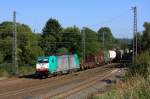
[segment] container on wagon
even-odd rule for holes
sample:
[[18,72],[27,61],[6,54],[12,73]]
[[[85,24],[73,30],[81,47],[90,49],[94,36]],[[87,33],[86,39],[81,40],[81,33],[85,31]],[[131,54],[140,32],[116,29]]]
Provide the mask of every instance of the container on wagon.
[[110,61],[110,55],[109,51],[105,50],[107,51],[103,51],[104,57],[104,59],[105,63],[109,63]]
[[116,60],[119,61],[123,58],[124,51],[122,50],[116,50]]
[[116,51],[112,50],[109,50],[110,59],[112,60],[116,58]]

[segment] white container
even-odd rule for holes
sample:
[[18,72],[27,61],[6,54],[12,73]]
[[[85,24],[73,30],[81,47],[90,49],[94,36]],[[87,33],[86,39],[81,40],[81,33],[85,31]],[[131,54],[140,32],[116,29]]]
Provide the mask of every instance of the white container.
[[109,50],[110,60],[111,58],[111,60],[116,58],[116,51],[112,50]]

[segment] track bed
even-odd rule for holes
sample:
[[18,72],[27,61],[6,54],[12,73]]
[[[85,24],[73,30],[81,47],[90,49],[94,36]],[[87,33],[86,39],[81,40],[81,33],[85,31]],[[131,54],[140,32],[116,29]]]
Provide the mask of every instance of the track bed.
[[114,64],[109,64],[111,65],[107,65],[84,71],[82,71],[66,75],[54,77],[49,78],[45,79],[29,79],[23,78],[19,79],[5,80],[0,82],[0,99],[32,99],[51,98],[58,97],[56,98],[64,97],[75,94],[76,93],[84,89],[89,87],[94,84],[95,84],[98,79],[102,79],[106,77],[106,76],[110,76],[109,74],[114,70],[117,68],[113,68]]

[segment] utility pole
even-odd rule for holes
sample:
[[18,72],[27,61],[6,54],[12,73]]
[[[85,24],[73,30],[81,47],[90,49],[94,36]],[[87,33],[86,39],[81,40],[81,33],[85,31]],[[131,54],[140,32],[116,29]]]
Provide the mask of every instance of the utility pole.
[[16,11],[14,11],[13,14],[13,43],[14,41],[13,48],[13,63],[15,67],[16,71],[15,69],[16,75],[18,72],[18,64],[17,51],[17,34],[16,21]]
[[[134,56],[137,56],[137,48],[138,50],[137,45],[137,7],[135,6],[136,7],[132,7],[132,8],[134,14],[134,18],[133,31],[133,59],[134,61]],[[135,40],[134,38],[135,36]]]
[[135,55],[137,56],[138,49],[137,46],[138,48],[137,41],[137,9],[138,8],[134,7],[134,31],[136,38],[136,51]]
[[86,56],[85,43],[85,28],[83,28],[82,34],[82,38],[83,50],[83,59],[85,63]]

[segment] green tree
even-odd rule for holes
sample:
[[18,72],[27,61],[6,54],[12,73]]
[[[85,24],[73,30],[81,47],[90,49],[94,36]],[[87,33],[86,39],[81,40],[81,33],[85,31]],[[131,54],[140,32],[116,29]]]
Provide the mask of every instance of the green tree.
[[42,39],[40,44],[45,53],[45,55],[53,54],[57,52],[56,51],[59,47],[57,43],[59,43],[61,40],[61,34],[62,28],[59,22],[55,19],[50,18],[46,23],[44,29],[43,27]]
[[[136,41],[136,35],[137,37],[137,51],[140,52],[142,47],[142,33],[138,32],[135,36],[134,34],[134,41]],[[136,45],[136,42],[134,42],[134,45]],[[132,46],[133,44],[133,39],[132,41]],[[136,48],[135,47],[135,49],[136,49]]]
[[133,66],[132,64],[129,68],[130,73],[132,73],[134,75],[138,74],[139,75],[144,77],[148,77],[150,74],[150,61],[149,63],[150,59],[150,52],[149,51],[145,51],[141,53],[136,56],[134,62],[135,62]]
[[102,44],[103,40],[103,36],[104,38],[104,43],[106,48],[112,48],[117,45],[114,44],[118,42],[117,41],[114,37],[109,27],[103,27],[99,29],[98,32],[98,39]]
[[12,48],[13,46],[12,41],[13,41],[12,37],[8,37],[10,36],[6,37],[2,39],[0,39],[0,45],[1,49],[0,50],[1,54],[3,54],[3,60],[4,62],[8,62],[8,63],[12,62],[12,53],[13,49]]
[[70,53],[69,52],[67,48],[61,47],[63,48],[59,48],[57,51],[58,54],[63,55]]
[[143,50],[150,50],[150,23],[146,22],[144,24],[145,31],[144,29],[143,34],[142,44],[143,46],[142,45]]
[[86,44],[85,42],[86,46],[85,45],[86,48],[86,54],[94,53],[99,52],[101,47],[101,43],[98,42],[98,37],[96,32],[89,28],[85,28],[82,30],[82,34],[84,31],[85,35],[85,40]]
[[[17,35],[18,43],[17,41],[18,46],[17,51],[18,55],[18,59],[19,65],[23,65],[27,64],[29,65],[33,64],[33,60],[35,62],[37,56],[42,54],[43,52],[42,50],[38,45],[39,36],[38,36],[31,31],[30,27],[24,24],[17,23]],[[12,58],[13,44],[13,23],[8,21],[1,23],[0,26],[0,45],[1,49],[0,50],[3,55],[3,61],[9,63],[7,62],[12,62]]]
[[6,21],[7,22],[2,22],[0,25],[0,38],[2,39],[9,36],[10,37],[14,36],[13,35],[12,30],[13,32],[13,27],[12,22]]
[[67,48],[70,52],[75,53],[79,53],[80,50],[81,52],[81,33],[79,28],[75,26],[71,27],[69,27],[63,30],[62,35],[62,42],[61,47],[63,47]]
[[39,45],[38,47],[39,38],[36,34],[28,32],[24,33],[23,32],[19,34],[18,37],[19,38],[18,47],[19,63],[22,64],[29,64],[31,65],[35,63],[36,62],[36,58],[39,56],[43,55],[43,51],[41,47]]
[[46,23],[44,28],[43,29],[43,35],[42,36],[44,37],[50,35],[54,36],[54,38],[58,41],[60,41],[61,37],[60,39],[60,34],[62,30],[62,28],[59,22],[55,19],[50,18]]
[[48,35],[40,39],[40,44],[39,44],[42,48],[44,52],[45,55],[48,55],[56,53],[57,48],[56,47],[56,42],[57,42],[55,38],[51,35]]

